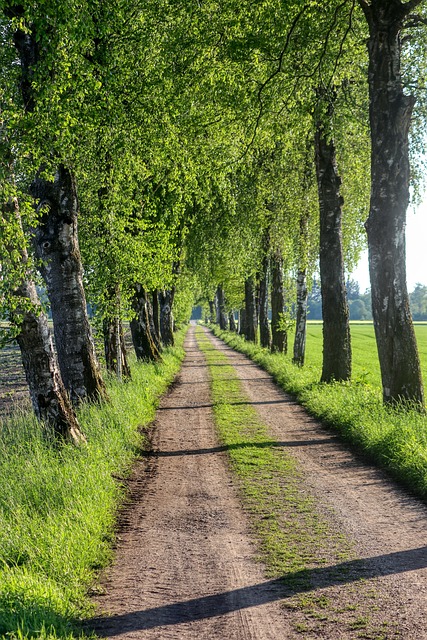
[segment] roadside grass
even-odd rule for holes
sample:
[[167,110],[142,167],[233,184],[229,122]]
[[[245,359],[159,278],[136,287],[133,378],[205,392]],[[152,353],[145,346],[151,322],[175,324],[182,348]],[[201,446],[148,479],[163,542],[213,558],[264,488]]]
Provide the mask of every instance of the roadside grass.
[[[398,481],[422,498],[427,497],[427,417],[416,410],[402,407],[391,408],[383,406],[378,360],[372,325],[356,325],[351,327],[353,356],[353,378],[351,382],[326,384],[319,382],[322,363],[322,326],[309,324],[307,332],[307,355],[304,367],[296,367],[291,360],[291,355],[273,354],[233,333],[220,331],[217,327],[211,327],[215,334],[233,348],[245,354],[270,373],[279,385],[286,391],[294,395],[309,412],[337,431],[342,437],[370,459],[389,471]],[[416,329],[422,365],[427,381],[427,327],[418,325]]]
[[107,381],[111,403],[103,405],[85,405],[77,412],[88,444],[77,448],[70,445],[57,446],[31,415],[17,412],[0,425],[0,637],[8,640],[37,638],[43,640],[83,638],[79,623],[91,614],[89,593],[96,585],[97,572],[110,561],[115,534],[117,509],[126,492],[125,479],[146,441],[146,429],[154,416],[159,398],[172,381],[180,366],[184,354],[182,346],[184,333],[177,335],[177,347],[165,350],[162,363],[148,364],[132,363],[132,381],[122,384],[110,377]]
[[328,637],[328,629],[339,630],[348,637],[371,638],[390,638],[395,636],[383,635],[385,621],[375,604],[376,597],[375,580],[368,580],[364,562],[357,559],[350,541],[320,514],[315,500],[304,487],[304,477],[296,461],[288,452],[270,437],[267,429],[243,392],[240,380],[226,355],[221,354],[199,327],[196,334],[198,343],[205,356],[210,372],[214,415],[219,437],[229,456],[231,467],[237,479],[244,505],[250,516],[251,526],[258,542],[259,558],[266,566],[269,578],[281,580],[285,590],[283,606],[290,611],[293,629],[300,637]]

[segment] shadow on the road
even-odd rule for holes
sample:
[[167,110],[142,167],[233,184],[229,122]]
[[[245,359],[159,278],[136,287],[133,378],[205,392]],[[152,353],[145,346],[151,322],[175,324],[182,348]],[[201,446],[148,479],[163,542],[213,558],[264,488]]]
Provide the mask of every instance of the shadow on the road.
[[[248,401],[228,402],[224,403],[231,406],[240,406],[263,405],[270,405],[279,404],[296,405],[297,403],[291,399],[286,399],[281,400],[274,400],[266,401],[268,400],[258,401]],[[204,404],[199,404],[195,403],[191,405],[186,405],[167,407],[159,407],[157,411],[172,411],[193,409],[206,408],[212,408],[214,405],[210,403]]]
[[323,445],[332,441],[337,441],[339,438],[332,437],[308,440],[288,441],[269,441],[257,443],[255,442],[243,442],[227,445],[220,445],[215,447],[196,449],[187,449],[172,451],[163,451],[159,450],[153,451],[147,451],[145,454],[146,457],[173,457],[178,456],[205,455],[247,448],[281,448],[307,446]]
[[281,579],[268,581],[222,593],[197,598],[148,609],[106,617],[95,618],[90,623],[90,629],[105,637],[120,635],[129,632],[146,630],[183,623],[189,623],[211,618],[276,601],[318,588],[356,582],[364,579],[403,573],[427,568],[427,547],[424,547],[345,562],[329,567],[325,567],[286,574]]

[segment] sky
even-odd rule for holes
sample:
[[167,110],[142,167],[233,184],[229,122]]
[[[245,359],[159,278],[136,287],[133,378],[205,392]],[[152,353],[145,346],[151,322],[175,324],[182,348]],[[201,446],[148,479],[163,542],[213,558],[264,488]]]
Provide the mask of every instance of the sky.
[[[420,206],[415,209],[409,208],[407,214],[406,237],[407,277],[408,290],[410,293],[418,282],[427,286],[427,194],[425,194],[424,200]],[[361,293],[370,288],[368,264],[368,255],[366,250],[362,256],[357,267],[353,272],[350,277],[359,282]]]

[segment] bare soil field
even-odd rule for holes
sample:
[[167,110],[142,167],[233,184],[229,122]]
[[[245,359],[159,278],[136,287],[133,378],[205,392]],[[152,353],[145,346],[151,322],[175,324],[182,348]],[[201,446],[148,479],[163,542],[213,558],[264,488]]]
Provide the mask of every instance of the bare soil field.
[[[316,507],[338,532],[343,532],[353,543],[356,559],[311,571],[312,590],[318,602],[329,602],[323,621],[318,608],[313,612],[296,607],[280,580],[269,579],[257,557],[256,541],[251,536],[249,518],[240,505],[239,494],[231,477],[226,454],[215,436],[207,367],[195,341],[193,326],[186,339],[186,357],[180,376],[160,406],[153,429],[153,450],[137,463],[129,485],[130,497],[122,516],[115,561],[101,580],[101,593],[95,599],[99,614],[91,626],[101,637],[131,639],[268,639],[325,638],[331,640],[357,638],[427,640],[427,506],[396,486],[384,474],[360,460],[338,442],[335,436],[310,417],[272,382],[268,375],[247,359],[211,336],[212,343],[229,357],[239,375],[250,403],[257,409],[279,445],[294,455],[303,471],[304,490],[316,499]],[[342,611],[355,609],[360,599],[365,607],[368,592],[376,631],[369,631],[365,624],[343,624]]]

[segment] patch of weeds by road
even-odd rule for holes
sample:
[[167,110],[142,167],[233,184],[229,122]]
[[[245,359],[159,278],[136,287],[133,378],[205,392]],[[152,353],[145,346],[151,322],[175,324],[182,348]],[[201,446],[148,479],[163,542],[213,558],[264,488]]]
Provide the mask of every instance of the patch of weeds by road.
[[[351,543],[345,536],[335,530],[328,520],[319,511],[314,500],[304,488],[303,475],[295,459],[270,436],[267,429],[244,393],[239,379],[227,356],[216,350],[202,329],[198,329],[196,336],[210,369],[214,414],[219,436],[229,455],[233,472],[237,475],[244,505],[250,516],[251,524],[259,545],[259,557],[265,564],[270,578],[278,578],[283,582],[285,598],[282,605],[290,614],[296,637],[334,637],[359,638],[362,632],[380,640],[384,632],[381,615],[371,617],[374,583],[366,581],[366,566],[355,558]],[[391,635],[385,637],[394,638],[399,636]]]

